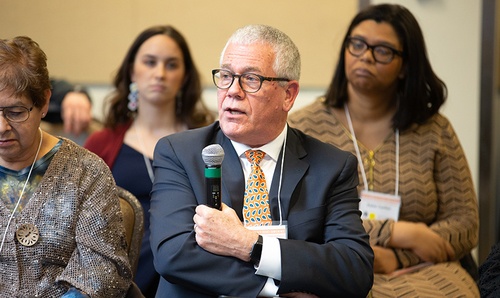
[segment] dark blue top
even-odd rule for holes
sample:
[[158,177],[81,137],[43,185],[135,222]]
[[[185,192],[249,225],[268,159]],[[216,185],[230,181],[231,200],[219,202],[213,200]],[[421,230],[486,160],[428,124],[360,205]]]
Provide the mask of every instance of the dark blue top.
[[152,183],[147,171],[143,155],[134,149],[125,144],[123,144],[120,150],[112,169],[111,169],[117,185],[127,190],[137,197],[143,207],[144,213],[144,235],[142,241],[141,250],[137,270],[134,281],[138,286],[146,297],[155,297],[157,287],[159,280],[159,274],[155,271],[153,263],[153,256],[151,251],[149,237],[150,237],[149,220],[150,194],[152,187]]

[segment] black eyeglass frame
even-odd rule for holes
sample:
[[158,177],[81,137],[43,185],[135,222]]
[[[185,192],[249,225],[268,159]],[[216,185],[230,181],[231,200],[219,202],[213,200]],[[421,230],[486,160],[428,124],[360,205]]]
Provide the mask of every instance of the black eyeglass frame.
[[[20,123],[24,122],[28,120],[30,116],[30,114],[34,107],[34,105],[33,105],[29,108],[28,108],[24,106],[14,106],[0,107],[0,111],[2,112],[2,117],[3,117],[10,123]],[[9,112],[5,113],[5,110],[9,111],[10,109],[14,109],[16,108],[20,108],[26,110],[27,113],[27,117],[23,120],[17,121],[19,120],[14,120],[9,118]]]
[[[230,88],[234,82],[235,78],[238,78],[238,82],[241,89],[246,92],[249,93],[254,93],[258,92],[261,88],[264,81],[284,81],[288,82],[292,80],[286,78],[272,77],[267,77],[257,74],[249,72],[238,75],[224,69],[214,69],[213,68],[212,73],[213,82],[216,87],[220,89],[225,90]],[[241,77],[247,75],[252,75],[258,77],[260,82],[259,86],[255,91],[251,91],[245,90],[245,89],[242,84]],[[222,71],[226,72],[232,76],[232,79],[230,84],[226,87],[221,87],[217,85],[216,80],[216,75],[221,72]]]
[[[356,57],[360,57],[361,56],[368,50],[370,50],[375,61],[380,63],[383,64],[387,64],[391,63],[396,55],[403,57],[403,51],[400,51],[393,48],[389,46],[380,44],[372,45],[369,44],[364,40],[360,38],[354,37],[348,37],[345,43],[345,47],[350,54]],[[387,61],[381,61],[377,59],[374,50],[377,48],[384,48],[389,50],[393,53],[392,54],[391,58]],[[356,41],[361,43],[365,45],[366,49],[361,53],[357,54],[353,53],[350,48],[352,41]]]

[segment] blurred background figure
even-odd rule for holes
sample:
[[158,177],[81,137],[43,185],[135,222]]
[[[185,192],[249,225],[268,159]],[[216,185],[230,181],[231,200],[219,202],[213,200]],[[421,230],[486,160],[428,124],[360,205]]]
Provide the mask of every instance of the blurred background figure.
[[117,184],[128,190],[140,200],[145,213],[145,230],[137,272],[134,279],[146,297],[154,297],[160,279],[153,266],[153,258],[149,242],[149,217],[150,195],[154,178],[151,164],[155,145],[161,137],[189,129],[204,126],[214,121],[214,117],[209,112],[201,101],[201,81],[187,43],[183,36],[173,26],[155,26],[142,31],[132,44],[119,68],[113,83],[115,91],[106,98],[104,129],[93,134],[87,139],[84,146],[102,157],[111,169]]
[[40,128],[40,123],[49,111],[50,83],[45,54],[34,41],[27,37],[18,37],[8,40],[0,40],[0,182],[1,187],[0,212],[1,237],[0,254],[0,297],[124,297],[131,283],[132,275],[126,251],[126,242],[116,187],[111,172],[102,160],[68,139],[54,137]]
[[74,85],[63,79],[51,79],[52,93],[50,100],[49,109],[44,121],[47,121],[51,123],[64,123],[64,132],[73,134],[77,137],[88,128],[92,119],[92,115],[91,111],[92,105],[90,96],[86,88],[80,85]]
[[80,85],[74,85],[66,80],[62,79],[51,78],[52,94],[50,100],[48,113],[42,122],[42,127],[52,134],[66,137],[81,145],[92,131],[101,128],[97,121],[93,121],[92,112],[92,104],[90,95],[86,88]]
[[[479,293],[474,279],[477,275],[477,267],[470,255],[472,249],[477,246],[479,222],[477,200],[467,160],[452,125],[439,111],[446,98],[446,86],[433,71],[429,61],[423,35],[418,23],[410,11],[399,5],[375,5],[361,11],[353,19],[345,36],[333,78],[325,96],[316,102],[290,115],[288,123],[304,132],[355,154],[359,162],[361,209],[364,215],[364,225],[375,253],[373,297],[398,297],[410,292],[419,297],[434,296],[449,296],[451,292],[468,297],[478,297]],[[373,208],[365,208],[369,199]],[[379,210],[389,210],[383,217]],[[458,260],[463,260],[464,269]]]

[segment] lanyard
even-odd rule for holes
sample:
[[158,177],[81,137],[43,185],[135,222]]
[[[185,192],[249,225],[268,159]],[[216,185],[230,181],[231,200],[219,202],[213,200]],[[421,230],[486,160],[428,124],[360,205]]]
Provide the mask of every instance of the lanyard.
[[[344,104],[345,113],[351,135],[352,135],[353,143],[358,161],[358,163],[361,169],[361,173],[364,185],[366,191],[368,191],[368,185],[364,165],[362,161],[361,155],[357,141],[353,127],[352,121],[350,115],[347,105],[348,104]],[[395,168],[396,172],[395,185],[395,194],[397,197],[399,190],[399,131],[397,128],[395,131]]]

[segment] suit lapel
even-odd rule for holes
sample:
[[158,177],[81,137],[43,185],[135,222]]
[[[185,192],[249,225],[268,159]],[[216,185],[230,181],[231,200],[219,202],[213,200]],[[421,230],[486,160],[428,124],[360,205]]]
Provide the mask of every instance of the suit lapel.
[[[280,198],[283,218],[285,220],[287,219],[290,210],[292,195],[299,183],[305,174],[310,164],[302,160],[307,154],[301,143],[301,141],[298,137],[293,129],[288,128],[287,137],[287,141],[285,153],[285,159],[283,169],[282,181]],[[281,171],[281,165],[283,150],[282,150],[278,160],[274,175],[270,193],[271,201],[270,201],[273,220],[279,220],[278,190]]]
[[240,164],[240,160],[229,139],[223,135],[223,134],[220,130],[217,138],[219,144],[223,147],[225,154],[224,160],[221,167],[222,173],[222,199],[224,203],[233,208],[241,220],[243,220],[242,212],[244,192],[245,185],[243,172]]
[[[240,160],[229,139],[219,129],[215,138],[215,143],[219,144],[223,147],[225,154],[224,160],[222,164],[222,201],[235,210],[240,219],[243,220],[242,213],[244,192],[245,184],[243,172],[240,164]],[[280,198],[283,218],[285,221],[288,217],[293,192],[305,174],[309,166],[308,163],[302,160],[307,154],[301,143],[301,141],[293,129],[288,128],[287,135],[287,140]],[[278,160],[270,191],[270,201],[272,217],[275,220],[279,220],[278,193],[279,181],[281,174],[281,165],[283,150],[282,150]]]

